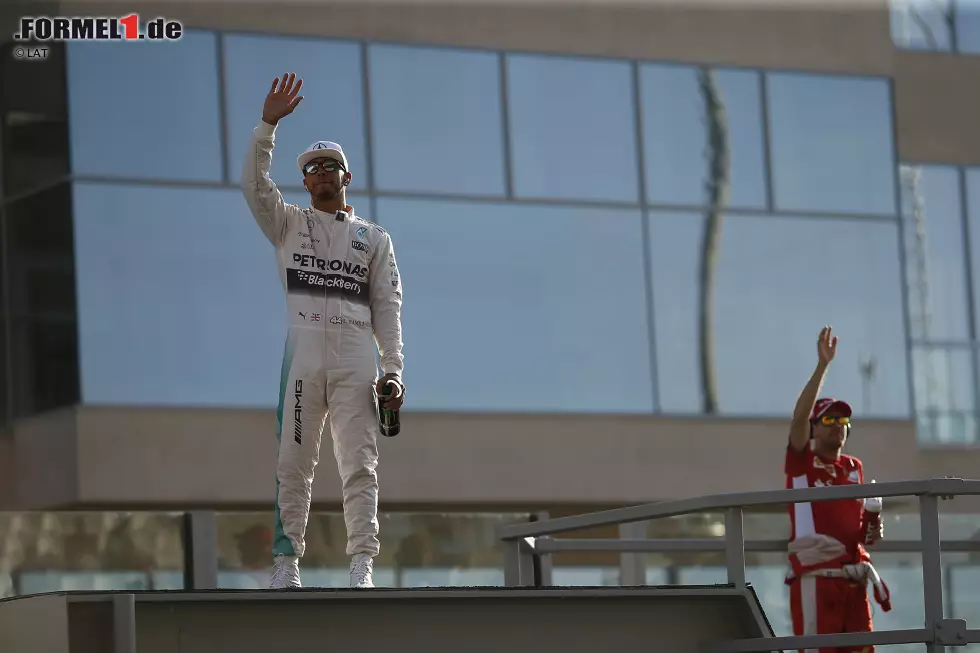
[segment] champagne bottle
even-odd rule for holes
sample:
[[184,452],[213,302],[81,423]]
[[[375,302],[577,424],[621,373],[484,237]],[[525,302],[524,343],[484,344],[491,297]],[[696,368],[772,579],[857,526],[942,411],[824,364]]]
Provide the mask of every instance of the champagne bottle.
[[[864,519],[864,543],[868,545],[872,544],[877,533],[881,521],[882,497],[872,497],[864,499],[864,508],[865,512]],[[876,483],[873,479],[870,483]]]
[[[400,419],[399,410],[394,410],[382,407],[379,400],[379,424],[381,432],[384,437],[396,437],[400,432]],[[390,381],[382,387],[382,396],[386,398],[390,397],[394,388],[398,388],[398,393],[400,396],[400,388],[394,383]]]

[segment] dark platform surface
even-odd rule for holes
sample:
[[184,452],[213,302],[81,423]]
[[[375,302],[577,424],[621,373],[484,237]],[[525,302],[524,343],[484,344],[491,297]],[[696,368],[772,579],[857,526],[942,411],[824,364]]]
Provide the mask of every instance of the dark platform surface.
[[210,653],[221,651],[268,653],[271,648],[287,649],[291,653],[331,651],[411,652],[458,651],[469,653],[551,651],[575,653],[651,651],[698,652],[705,643],[773,636],[753,590],[724,585],[669,587],[513,587],[377,589],[364,590],[311,588],[284,590],[135,591],[131,592],[71,591],[10,598],[0,601],[0,649],[6,653]]

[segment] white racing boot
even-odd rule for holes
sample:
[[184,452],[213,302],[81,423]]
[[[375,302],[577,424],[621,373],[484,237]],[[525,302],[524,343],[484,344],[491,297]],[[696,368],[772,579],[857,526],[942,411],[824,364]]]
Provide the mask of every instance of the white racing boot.
[[373,558],[365,554],[359,554],[354,556],[350,565],[350,587],[355,588],[373,588]]
[[270,589],[277,589],[298,587],[302,587],[299,574],[298,563],[298,558],[295,556],[278,555],[275,560],[274,568],[270,584]]

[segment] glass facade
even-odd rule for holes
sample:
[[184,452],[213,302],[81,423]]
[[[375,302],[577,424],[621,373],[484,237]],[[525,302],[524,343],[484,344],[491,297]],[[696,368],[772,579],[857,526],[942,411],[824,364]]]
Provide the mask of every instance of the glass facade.
[[369,89],[371,104],[370,119],[375,189],[395,193],[458,194],[502,198],[507,192],[507,166],[503,142],[502,71],[495,53],[389,45],[372,45],[367,49]]
[[[76,181],[73,191],[81,382],[86,403],[247,406],[265,406],[278,391],[278,376],[267,372],[281,366],[281,352],[268,344],[282,342],[285,336],[285,305],[272,251],[257,226],[242,222],[241,209],[247,211],[240,193],[233,188],[188,186],[148,186]],[[299,192],[286,193],[290,201],[302,202]],[[349,201],[359,206],[363,200],[351,193]],[[119,274],[120,268],[133,274]]]
[[728,157],[728,189],[725,203],[728,207],[760,212],[769,208],[769,181],[763,109],[763,73],[754,70],[704,69],[688,65],[669,65],[658,63],[642,63],[638,67],[645,193],[648,202],[655,205],[700,207],[712,204],[712,160],[704,155],[711,146],[711,132],[706,127],[706,103],[712,97],[723,98],[726,127],[725,135]]
[[[404,271],[406,344],[426,366],[413,367],[413,410],[512,411],[783,416],[811,369],[814,326],[832,321],[845,341],[826,392],[855,398],[863,417],[904,418],[939,406],[917,374],[926,359],[955,358],[957,373],[975,368],[973,350],[935,353],[937,345],[971,341],[959,298],[974,290],[956,266],[969,264],[968,252],[945,260],[938,332],[917,333],[914,294],[921,283],[911,262],[918,251],[896,167],[889,79],[249,34],[191,31],[164,56],[159,46],[119,50],[126,45],[71,43],[65,56],[61,116],[69,125],[71,182],[3,202],[6,250],[14,249],[18,214],[70,223],[32,247],[62,247],[61,265],[33,271],[34,306],[45,306],[43,328],[17,314],[5,321],[7,374],[26,375],[14,339],[30,335],[34,350],[57,349],[78,359],[77,388],[55,380],[18,384],[30,398],[5,397],[25,414],[60,403],[274,406],[284,325],[284,303],[270,248],[249,215],[237,186],[248,141],[272,79],[299,57],[327,62],[338,74],[305,79],[303,103],[277,129],[272,175],[293,203],[308,201],[292,158],[316,138],[342,142],[354,172],[350,198],[359,213],[391,229]],[[481,392],[455,390],[456,353],[478,341],[481,352]],[[4,310],[24,304],[21,265],[40,267],[36,259],[7,255]],[[101,110],[109,79],[129,75],[132,67],[144,71],[137,89]],[[946,206],[927,247],[950,247],[959,214]],[[742,342],[768,342],[772,368],[763,374]],[[973,385],[948,407],[964,420],[975,407]],[[833,289],[833,316],[811,289],[818,283]],[[928,179],[928,191],[948,195],[949,174]],[[555,369],[568,382],[553,388]],[[142,369],[158,370],[148,385]],[[185,82],[188,69],[204,71]]]
[[[295,157],[316,140],[332,140],[342,144],[353,174],[349,189],[356,192],[368,188],[372,161],[367,148],[363,54],[360,44],[353,42],[252,34],[213,34],[212,53],[198,60],[197,65],[213,62],[222,82],[207,90],[210,97],[223,99],[221,130],[225,135],[224,143],[209,144],[207,156],[214,156],[224,161],[227,171],[226,180],[237,186],[252,129],[260,122],[263,103],[273,79],[295,68],[297,62],[313,62],[313,67],[329,72],[319,79],[307,78],[302,91],[304,98],[300,107],[282,123],[276,134],[276,143],[270,175],[281,186],[305,193]],[[246,212],[228,211],[240,218],[251,219],[239,194],[237,202]],[[175,68],[173,74],[183,75],[184,68]],[[238,225],[239,229],[253,227],[247,223]],[[309,204],[307,199],[295,198],[304,205]]]
[[[217,35],[209,32],[185,32],[179,41],[165,44],[149,41],[137,48],[125,43],[112,44],[106,49],[101,42],[74,41],[68,49],[67,66],[71,154],[71,170],[77,176],[137,179],[165,179],[177,182],[222,182],[222,138],[218,68],[214,65],[217,49]],[[127,79],[124,88],[119,82]]]
[[980,253],[976,246],[980,224],[974,202],[980,201],[977,171],[949,166],[904,164],[900,167],[901,209],[908,317],[914,387],[915,411],[920,439],[927,442],[964,444],[977,442],[978,428],[978,380],[980,373],[977,358],[977,285],[980,280]]
[[[977,316],[980,170],[897,162],[889,79],[880,78],[192,30],[179,43],[141,47],[73,42],[44,65],[44,94],[13,94],[26,66],[4,60],[3,183],[0,283],[4,414],[12,417],[72,403],[272,407],[276,402],[285,305],[269,246],[251,218],[238,188],[245,152],[271,79],[302,57],[328,63],[337,74],[305,79],[303,104],[278,126],[272,175],[292,203],[308,203],[293,157],[316,138],[342,142],[354,172],[349,198],[359,213],[391,229],[404,270],[406,345],[425,366],[412,366],[413,401],[405,410],[784,416],[811,369],[814,327],[832,321],[844,343],[825,392],[853,399],[863,417],[916,418],[923,442],[979,442]],[[460,349],[480,346],[480,392],[461,392],[452,382]],[[767,343],[767,366],[752,365],[748,341]],[[110,84],[144,70],[125,95]],[[569,381],[557,390],[549,380],[556,372]]]
[[514,197],[558,200],[575,201],[639,203],[639,184],[636,163],[635,103],[630,63],[626,61],[585,59],[540,55],[506,55],[504,59],[507,78],[508,122]]
[[893,134],[889,83],[886,79],[786,73],[767,73],[773,200],[774,207],[783,212],[894,216],[896,211]]
[[975,54],[980,53],[980,4],[975,0],[889,0],[892,38],[897,47],[910,50]]
[[[412,374],[415,410],[532,411],[650,413],[652,409],[645,303],[629,299],[644,296],[642,220],[640,210],[433,200],[380,198],[376,215],[395,241],[402,277],[413,280],[403,308],[404,337],[425,364]],[[460,352],[471,353],[476,342],[488,350],[478,363],[480,371],[465,383],[445,383],[459,373]],[[605,243],[618,254],[611,258],[595,252],[596,243]],[[478,248],[455,248],[453,243],[478,242]],[[636,381],[621,384],[625,371],[631,369]],[[596,301],[603,296],[610,297],[605,309]],[[433,257],[433,243],[442,245]]]
[[[708,411],[734,415],[785,415],[794,403],[815,362],[815,355],[803,336],[830,318],[841,338],[847,338],[847,349],[840,352],[825,387],[831,395],[850,397],[860,415],[904,415],[907,409],[907,393],[897,229],[895,223],[872,220],[718,214],[724,224],[717,238],[714,288],[714,318],[718,332],[701,330],[703,244],[713,228],[711,218],[696,213],[654,211],[649,216],[658,377],[671,381],[660,385],[660,407],[667,413]],[[876,361],[882,372],[868,383],[860,365],[863,360]],[[747,342],[765,343],[765,365],[756,364],[761,350]],[[827,288],[828,297],[814,297],[813,286]],[[834,235],[830,245],[824,237],[829,229]],[[832,248],[833,265],[828,265],[828,247]]]
[[80,397],[75,284],[73,209],[71,196],[65,47],[51,43],[48,58],[41,66],[26,65],[13,57],[13,43],[0,44],[0,337],[0,423],[31,414],[76,403]]

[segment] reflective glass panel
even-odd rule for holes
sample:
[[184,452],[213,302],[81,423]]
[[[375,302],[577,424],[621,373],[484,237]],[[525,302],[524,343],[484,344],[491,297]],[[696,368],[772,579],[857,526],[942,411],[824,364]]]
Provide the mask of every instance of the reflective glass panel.
[[[304,98],[292,114],[282,119],[277,128],[270,175],[278,184],[302,187],[302,174],[295,159],[313,142],[323,140],[338,142],[343,148],[352,172],[351,189],[364,189],[367,183],[367,153],[365,144],[363,86],[360,46],[356,43],[304,37],[287,37],[251,34],[231,34],[222,36],[223,48],[230,179],[236,184],[240,181],[243,162],[254,129],[261,119],[263,105],[274,79],[292,71],[304,81],[300,93]],[[296,62],[308,62],[310,70],[303,75]]]
[[[83,398],[86,403],[207,406],[276,406],[286,324],[285,301],[272,247],[255,222],[237,189],[169,188],[134,185],[76,184],[74,189],[78,303]],[[285,200],[307,206],[310,198],[306,193],[288,193]],[[356,208],[363,205],[358,196],[348,196]]]
[[[76,304],[71,192],[69,184],[61,184],[8,203],[4,208],[6,226],[5,261],[3,273],[7,276],[4,290],[9,293],[5,308],[9,308],[11,321],[4,326],[10,340],[10,413],[19,417],[76,403],[79,397],[77,336],[75,326]],[[2,391],[7,398],[6,385]]]
[[[696,538],[724,537],[726,532],[724,512],[714,512],[676,516],[648,521],[645,536],[649,538]],[[921,522],[917,503],[897,498],[885,498],[885,510],[881,513],[886,535],[891,540],[916,541],[921,538]],[[787,509],[774,508],[765,512],[746,511],[743,515],[743,532],[745,540],[787,540],[790,536],[790,522]],[[963,513],[951,512],[956,504],[944,503],[940,505],[940,533],[943,541],[972,540],[977,544],[977,554],[980,554],[980,515],[973,513]]]
[[499,55],[489,52],[372,44],[369,49],[373,146],[377,187],[382,190],[420,192],[426,191],[478,195],[504,195],[505,187]]
[[[649,521],[645,537],[654,538],[700,538],[725,537],[725,513],[705,513],[679,516]],[[885,509],[882,514],[886,536],[891,540],[915,541],[921,538],[919,513],[908,510],[918,510],[918,505],[898,498],[888,498],[885,502]],[[787,540],[790,536],[790,522],[787,510],[777,508],[766,512],[745,512],[743,516],[743,529],[745,540]],[[980,515],[965,513],[940,512],[940,530],[943,541],[976,539],[980,555]]]
[[975,440],[976,404],[976,390],[974,380],[974,352],[969,348],[913,347],[912,354],[914,389],[920,439],[928,442],[959,443],[969,442]]
[[[661,409],[667,412],[702,412],[713,408],[720,414],[787,416],[816,364],[815,340],[823,324],[831,323],[842,343],[823,391],[834,396],[851,398],[859,417],[908,415],[907,367],[896,224],[841,220],[730,215],[718,223],[717,247],[705,249],[706,220],[699,214],[651,213],[651,251],[658,378],[671,380],[659,386]],[[712,283],[700,283],[702,258],[713,263]],[[713,310],[714,327],[702,331],[700,318],[703,306]],[[715,387],[714,402],[707,402],[709,388]],[[833,242],[826,241],[828,231],[834,234]]]
[[[888,585],[893,609],[886,612],[875,602],[873,592],[869,589],[869,598],[872,608],[874,630],[878,631],[922,628],[924,621],[923,572],[921,553],[914,552],[906,553],[876,552],[872,551],[873,562],[882,579]],[[921,653],[926,648],[922,645],[906,644],[881,647],[886,651],[900,653]],[[948,554],[943,553],[943,563],[949,563]]]
[[[901,499],[902,498],[886,498],[882,515],[886,537],[892,540],[921,540],[921,520],[918,511],[919,505],[917,500]],[[955,502],[940,502],[940,534],[943,542],[958,540],[971,540],[979,547],[975,555],[980,555],[980,515],[973,513],[958,513],[952,511],[957,509]]]
[[[496,536],[497,529],[504,524],[529,521],[524,513],[397,513],[380,513],[380,555],[375,558],[374,581],[377,587],[503,586],[503,554]],[[271,541],[274,515],[272,509],[267,513],[218,513],[219,588],[262,589],[268,586],[272,562]],[[342,513],[313,512],[310,518],[306,536],[307,548],[303,561],[302,580],[306,587],[348,587],[350,558],[346,554],[346,530]]]
[[607,566],[581,566],[561,565],[555,564],[552,570],[552,585],[566,587],[608,587],[621,585],[621,576],[619,567]]
[[[969,559],[949,565],[949,572],[943,581],[951,584],[947,592],[949,598],[949,611],[945,617],[949,618],[966,620],[968,628],[975,629],[980,625],[980,556],[973,554]],[[972,644],[965,647],[955,647],[964,653],[980,653],[980,644]]]
[[980,324],[980,275],[980,169],[974,168],[968,168],[965,173],[967,220],[967,227],[969,234],[969,244],[970,272],[972,282],[974,319]]
[[[627,412],[652,411],[640,217],[638,211],[378,198],[378,217],[392,236],[405,289],[403,313],[406,353],[424,364],[410,366],[412,410]],[[461,353],[476,359],[461,365]]]
[[808,212],[894,214],[896,210],[893,132],[889,85],[887,79],[831,76],[806,73],[774,73],[767,73],[772,169],[775,207],[780,210]]
[[183,589],[184,553],[181,527],[183,518],[177,513],[55,512],[0,512],[0,542],[4,547],[4,555],[0,556],[0,598],[46,592],[81,590]]
[[[934,33],[948,34],[950,20],[955,23],[956,45],[957,51],[966,54],[980,54],[980,2],[976,0],[933,0],[931,16],[935,16],[937,24],[942,19],[943,25],[934,27]],[[954,11],[950,12],[950,5],[955,5]]]
[[766,177],[759,73],[754,71],[715,69],[704,70],[693,66],[642,64],[640,68],[640,93],[642,110],[644,155],[648,201],[655,204],[704,206],[713,204],[758,209],[766,209]]
[[185,31],[180,41],[100,42],[72,41],[68,46],[67,59],[72,170],[74,174],[190,181],[220,181],[222,177],[221,126],[220,122],[216,38],[212,32]]
[[5,196],[22,193],[51,183],[69,173],[69,146],[68,113],[65,77],[65,48],[63,43],[45,42],[42,46],[47,52],[42,65],[35,65],[37,61],[25,60],[15,56],[15,48],[20,48],[21,44],[9,41],[0,45],[0,95],[3,99],[0,121],[0,140],[2,164],[2,189]]
[[70,184],[58,185],[8,203],[3,210],[7,224],[5,249],[8,260],[3,272],[8,275],[9,309],[13,316],[36,316],[72,319],[75,311],[74,253],[71,192]]
[[79,383],[78,344],[75,321],[68,319],[61,319],[37,317],[21,317],[12,319],[9,325],[11,341],[11,370],[13,377],[13,412],[17,418],[76,404],[79,399]]
[[[890,11],[892,38],[897,47],[905,49],[933,51],[949,51],[951,48],[953,0],[890,0]],[[961,38],[958,32],[957,39]]]
[[909,289],[909,309],[912,338],[926,341],[969,340],[969,294],[967,288],[967,275],[965,233],[958,170],[952,167],[904,166],[900,167],[906,272]]
[[507,55],[507,88],[509,107],[510,138],[515,194],[521,197],[639,202],[634,98],[630,62],[623,61],[578,59],[546,55]]

